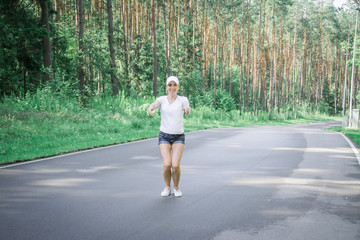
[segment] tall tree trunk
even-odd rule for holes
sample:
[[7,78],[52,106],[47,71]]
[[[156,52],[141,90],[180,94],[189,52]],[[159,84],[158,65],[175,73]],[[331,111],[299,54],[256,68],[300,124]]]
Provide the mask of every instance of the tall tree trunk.
[[213,55],[214,59],[213,58],[214,66],[214,78],[213,76],[214,84],[214,108],[215,110],[217,106],[216,103],[216,84],[217,78],[216,80],[217,68],[217,53],[218,35],[218,0],[217,0],[216,5],[216,11],[215,15],[216,19],[215,27],[214,40],[214,51]]
[[177,25],[176,40],[176,49],[178,49],[178,43],[180,28],[181,12],[181,2],[182,1],[178,0],[178,9],[177,18],[178,16],[177,21]]
[[312,76],[311,74],[312,70],[311,65],[312,67],[312,55],[313,51],[312,50],[313,46],[311,44],[311,49],[309,49],[307,54],[309,54],[308,60],[309,59],[307,66],[307,80],[308,78],[307,85],[307,92],[306,90],[307,96],[306,95],[308,102],[311,102],[312,94],[313,96],[312,81]]
[[264,22],[262,32],[262,45],[264,50],[263,53],[263,61],[262,59],[263,65],[262,63],[263,72],[264,76],[262,82],[262,91],[261,95],[263,106],[263,110],[267,111],[268,110],[267,99],[268,94],[267,93],[268,88],[267,85],[266,75],[267,69],[268,59],[267,54],[268,56],[268,50],[269,49],[265,48],[265,40],[266,42],[268,38],[266,32],[267,27],[266,8],[266,1],[264,0],[264,7],[263,5],[264,12],[263,10],[264,16],[263,15]]
[[313,73],[313,78],[312,76],[313,80],[312,82],[313,86],[313,100],[316,104],[317,92],[317,73],[318,63],[316,59],[318,58],[317,53],[318,51],[315,46],[314,48],[313,59],[313,64],[314,68]]
[[307,62],[307,47],[308,49],[307,42],[307,34],[306,27],[305,25],[304,34],[303,52],[303,62],[302,66],[303,66],[302,72],[301,83],[300,98],[302,102],[305,98],[305,88],[306,74],[307,68],[306,70]]
[[167,58],[169,59],[169,63],[170,75],[171,73],[171,39],[172,27],[172,20],[173,16],[172,9],[172,0],[168,0],[168,9],[169,15],[168,19],[169,28],[168,26],[167,42],[168,42],[167,47],[168,45]]
[[46,0],[39,0],[41,9],[41,23],[42,27],[46,30],[46,34],[43,37],[43,59],[45,70],[44,75],[46,83],[52,79],[52,73],[51,75],[52,69],[51,50],[50,33],[48,9],[48,4]]
[[[322,26],[323,10],[321,13],[320,20],[319,35],[319,39],[318,48],[319,46],[318,55],[318,66],[317,81],[317,85],[316,100],[316,104],[320,104],[319,103],[321,99],[321,82],[322,64],[322,44],[321,46],[322,40]],[[322,9],[322,6],[321,7]]]
[[128,79],[129,75],[129,63],[128,48],[128,44],[126,29],[126,24],[125,7],[125,0],[122,0],[122,1],[120,4],[121,13],[122,17],[122,25],[124,37],[124,45],[125,65],[125,76],[126,80]]
[[259,13],[258,32],[258,36],[256,50],[257,48],[256,63],[256,67],[257,75],[256,79],[257,83],[256,85],[258,89],[257,88],[254,92],[254,115],[257,115],[258,111],[259,99],[259,92],[261,88],[260,85],[261,65],[260,67],[261,53],[261,46],[260,48],[261,42],[261,23],[262,5],[262,1],[260,0],[259,4],[260,10],[259,8]]
[[115,50],[113,44],[113,21],[112,4],[112,0],[107,0],[108,23],[108,39],[110,54],[110,65],[112,70],[111,73],[112,92],[113,96],[117,95],[119,91],[119,87],[118,80],[116,74],[116,69]]
[[244,111],[247,111],[249,106],[249,101],[250,83],[250,67],[251,63],[250,58],[251,47],[250,38],[250,18],[249,7],[251,3],[251,0],[248,0],[247,5],[247,18],[246,22],[247,30],[247,55],[246,62],[247,60],[246,75],[246,87],[245,104]]
[[286,67],[287,69],[287,74],[286,85],[285,89],[286,89],[285,103],[287,106],[290,102],[291,84],[292,72],[292,68],[291,70],[293,60],[291,58],[292,54],[291,41],[291,34],[289,34],[289,41],[287,45],[287,55],[288,63]]
[[[229,76],[229,95],[232,96],[232,73],[233,57],[233,51],[234,53],[233,46],[233,30],[235,26],[236,22],[237,21],[235,19],[232,30],[231,28],[230,31],[230,53],[228,66]],[[236,19],[236,17],[234,18]]]
[[205,80],[207,68],[207,63],[206,65],[207,59],[206,43],[207,37],[206,39],[207,33],[207,12],[206,15],[206,19],[205,16],[205,10],[206,12],[205,5],[205,1],[203,1],[202,4],[202,18],[201,25],[202,23],[201,32],[202,33],[201,35],[200,42],[203,43],[202,46],[202,61],[200,61],[200,66],[202,69],[202,80],[201,89],[204,90],[205,88],[206,83]]
[[166,63],[167,77],[169,77],[171,75],[170,66],[169,51],[167,30],[166,18],[165,1],[166,0],[163,0],[163,10],[164,28],[164,38],[165,48],[166,54],[165,52],[166,59]]
[[295,22],[294,35],[293,52],[293,84],[293,102],[292,100],[293,106],[293,111],[295,111],[295,96],[296,78],[296,44],[297,26],[297,22],[298,6],[296,6],[296,13]]
[[55,10],[56,10],[58,14],[56,16],[56,21],[59,21],[61,16],[63,16],[64,12],[64,4],[62,0],[56,0],[55,3]]
[[[238,35],[239,41],[238,39],[239,45],[239,54],[240,60],[239,58],[240,66],[240,71],[241,71],[240,76],[240,80],[239,99],[239,107],[240,115],[242,111],[241,110],[242,102],[244,102],[243,98],[244,80],[243,57],[244,58],[243,48],[244,36],[244,26],[242,26],[241,31],[241,36]],[[243,1],[242,6],[242,22],[245,22],[245,1]],[[244,103],[243,103],[244,105],[246,104]],[[245,110],[244,111],[245,113]]]
[[192,0],[193,2],[192,6],[193,12],[192,10],[193,16],[193,33],[192,37],[193,41],[192,43],[193,47],[193,57],[192,55],[193,61],[194,66],[195,64],[195,37],[196,33],[195,35],[196,18],[197,11],[196,10],[196,0]]
[[[344,78],[343,91],[342,108],[342,114],[343,118],[345,116],[346,100],[347,81],[347,65],[349,52],[347,48],[345,55],[347,55],[346,56],[344,64],[345,65]],[[349,24],[348,39],[348,46],[350,43],[350,26]]]
[[281,105],[281,101],[282,85],[282,81],[283,75],[282,77],[283,71],[282,72],[283,67],[283,63],[282,58],[283,60],[282,47],[283,42],[282,37],[282,27],[283,29],[282,22],[282,18],[280,15],[280,23],[279,42],[278,66],[279,72],[277,80],[277,87],[276,91],[277,95],[277,107],[278,113],[280,113]]
[[[276,32],[275,27],[276,29],[275,21],[275,17],[273,20],[272,40],[271,49],[271,74],[270,78],[269,95],[269,108],[268,119],[271,120],[271,114],[274,107],[274,87],[276,80],[276,42],[275,44],[276,39],[275,34]],[[274,3],[273,14],[274,18],[275,16],[275,5]]]
[[357,30],[358,24],[358,20],[359,10],[357,10],[356,19],[355,31],[353,48],[353,52],[352,67],[351,81],[350,94],[349,112],[349,126],[352,127],[351,124],[352,119],[352,115],[353,103],[352,105],[353,99],[353,90],[354,86],[353,85],[357,83],[354,83],[355,69],[355,65],[356,47]]
[[184,23],[186,26],[187,22],[187,0],[183,0],[184,4]]
[[288,58],[287,54],[288,50],[288,46],[285,42],[284,47],[283,53],[284,57],[284,63],[283,72],[284,70],[283,79],[283,92],[282,101],[285,105],[286,103],[287,85],[288,73]]
[[156,25],[155,6],[155,0],[151,0],[151,32],[152,40],[153,58],[153,94],[156,98],[157,94],[157,58],[156,51],[157,53],[156,36]]
[[253,54],[252,55],[252,64],[251,71],[252,71],[251,75],[253,80],[252,86],[252,100],[253,114],[255,117],[256,111],[256,92],[258,88],[257,81],[257,58],[258,54],[256,46],[258,44],[254,41],[253,40],[252,47],[253,51],[252,49]]
[[147,6],[147,2],[146,4],[145,2],[143,7],[145,8],[145,15],[143,16],[145,19],[145,41],[148,41],[149,27],[149,16],[151,16],[151,14],[149,14],[149,8]]
[[85,62],[83,51],[83,47],[84,29],[84,22],[85,12],[83,2],[83,0],[78,0],[78,10],[79,28],[79,32],[78,36],[79,42],[79,67],[78,72],[79,80],[79,84],[81,99],[81,103],[84,107],[86,105],[85,96],[86,95],[85,90],[85,72],[84,68]]
[[[304,101],[305,99],[305,91],[306,81],[307,63],[307,48],[308,50],[307,41],[307,28],[305,24],[304,29],[304,33],[303,52],[303,59],[301,80],[300,93],[300,101]],[[307,14],[306,10],[307,10],[305,7],[304,11],[305,11],[304,16],[305,20],[307,18]]]
[[129,0],[128,5],[128,42],[129,58],[129,67],[130,67],[129,71],[131,71],[132,67],[132,51],[131,46],[133,42],[132,31],[132,25],[133,27],[132,20],[133,19],[132,12],[132,0]]

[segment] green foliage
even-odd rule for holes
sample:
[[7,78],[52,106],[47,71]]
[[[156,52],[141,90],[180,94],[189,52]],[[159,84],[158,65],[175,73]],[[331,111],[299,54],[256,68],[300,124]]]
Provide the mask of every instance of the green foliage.
[[[285,57],[293,54],[287,47],[292,46],[295,27],[294,20],[297,15],[297,38],[295,42],[296,67],[300,74],[302,58],[303,38],[307,34],[309,74],[317,70],[318,58],[318,49],[325,57],[327,46],[331,56],[335,43],[347,42],[347,38],[353,39],[352,25],[355,16],[352,12],[333,9],[331,4],[310,1],[278,0],[265,1],[255,0],[251,2],[237,0],[233,1],[222,1],[211,0],[196,2],[196,8],[191,8],[188,1],[186,16],[183,2],[174,2],[175,9],[180,9],[179,30],[173,19],[171,25],[167,20],[167,30],[170,36],[171,46],[171,74],[179,77],[181,86],[179,94],[187,96],[195,107],[205,106],[214,107],[213,80],[213,53],[215,24],[218,28],[217,53],[218,58],[216,100],[217,109],[228,114],[244,105],[245,91],[249,92],[249,108],[245,110],[261,119],[266,116],[267,103],[261,103],[258,113],[251,112],[253,103],[251,95],[256,91],[253,76],[256,70],[252,61],[257,57],[258,29],[263,31],[264,42],[260,42],[262,60],[261,64],[265,64],[264,86],[268,89],[269,85],[272,50],[284,51],[284,60],[278,55],[278,75],[284,85],[292,86],[292,60]],[[0,35],[0,95],[26,96],[27,101],[31,100],[34,108],[55,111],[42,97],[50,92],[55,93],[51,101],[58,102],[58,99],[73,99],[77,105],[79,96],[78,69],[78,25],[74,2],[66,1],[63,9],[56,12],[52,3],[49,6],[53,66],[49,71],[53,72],[54,82],[44,83],[41,78],[45,70],[42,65],[42,37],[47,33],[40,25],[41,8],[32,0],[5,0],[0,3],[0,28],[5,33]],[[136,28],[129,29],[135,22],[129,21],[129,14],[123,24],[119,11],[119,1],[114,1],[114,43],[117,67],[116,71],[122,96],[133,98],[144,98],[152,96],[153,63],[149,21],[150,1],[140,1],[140,9],[128,4],[124,11],[136,10],[143,15],[136,17]],[[84,45],[82,52],[85,60],[85,78],[87,102],[92,105],[97,98],[105,99],[112,91],[110,76],[111,71],[110,64],[106,4],[99,4],[104,9],[97,9],[92,1],[85,1],[85,22]],[[158,72],[158,94],[165,94],[164,82],[167,76],[166,66],[163,11],[160,3],[156,21]],[[323,98],[313,112],[334,113],[333,79],[328,79],[330,86],[320,86]],[[300,113],[292,113],[291,103],[282,103],[278,114],[283,119],[298,117]],[[318,81],[317,76],[310,75],[305,78],[306,85],[312,85],[313,81]],[[250,50],[250,56],[247,56],[247,36],[255,48]],[[269,92],[262,89],[261,98],[258,102],[267,100]],[[229,75],[228,68],[232,74],[232,89],[229,95]],[[342,47],[349,49],[351,54],[352,43]],[[320,26],[322,35],[320,49],[319,42]],[[247,69],[250,74],[249,84],[246,78]],[[331,67],[323,58],[326,69]],[[288,91],[289,99],[292,99],[292,91]],[[275,46],[271,46],[274,33]],[[260,5],[262,13],[259,26]],[[247,17],[251,27],[247,29]],[[218,4],[218,15],[214,14]],[[295,89],[296,98],[300,94]],[[280,102],[286,97],[280,96]],[[307,103],[299,103],[300,107]],[[195,30],[193,23],[196,18]],[[204,41],[208,46],[203,46]]]
[[134,57],[131,64],[133,71],[130,72],[131,86],[132,91],[133,89],[133,95],[146,96],[151,96],[152,92],[152,76],[153,72],[152,55],[152,47],[149,41],[141,42],[141,38],[137,37],[132,47],[135,51]]
[[221,109],[228,112],[235,109],[235,104],[234,99],[230,96],[229,96],[228,92],[227,92],[223,90],[218,90],[216,94],[216,100],[217,108]]
[[[227,111],[225,112],[230,112],[230,111],[235,109],[236,108],[234,99],[229,95],[229,93],[223,90],[217,90],[216,95],[216,97],[217,109]],[[194,98],[195,103],[196,101],[196,105],[198,105],[212,107],[214,106],[214,93],[210,91],[202,91],[204,92],[199,92]]]
[[[69,84],[73,84],[78,82],[77,77],[77,72],[78,48],[77,43],[78,41],[74,34],[76,30],[75,26],[70,26],[64,22],[59,24],[53,28],[54,34],[52,45],[53,53],[53,63],[54,75],[56,79],[55,82],[59,81],[66,82]],[[74,86],[74,91],[79,85]]]
[[16,0],[12,1],[0,1],[0,30],[1,28],[0,40],[0,95],[9,94],[12,92],[23,93],[29,90],[33,90],[41,83],[38,81],[40,74],[42,51],[41,38],[44,32],[39,26],[39,21],[32,7],[27,7],[28,5],[32,5],[31,1],[23,1]]
[[319,104],[318,106],[318,110],[323,113],[331,115],[334,115],[335,111],[334,106],[335,99],[334,101],[334,93],[329,89],[329,85],[327,80],[325,80],[324,83],[324,85],[322,93],[322,100]]

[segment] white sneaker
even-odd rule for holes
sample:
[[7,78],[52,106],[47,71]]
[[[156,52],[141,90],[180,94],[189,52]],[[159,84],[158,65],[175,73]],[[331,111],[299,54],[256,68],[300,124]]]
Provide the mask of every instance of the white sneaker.
[[180,189],[178,188],[179,189],[174,188],[174,196],[177,197],[182,197],[182,193]]
[[161,194],[162,197],[166,197],[170,196],[171,192],[171,187],[165,187],[163,191],[162,190]]

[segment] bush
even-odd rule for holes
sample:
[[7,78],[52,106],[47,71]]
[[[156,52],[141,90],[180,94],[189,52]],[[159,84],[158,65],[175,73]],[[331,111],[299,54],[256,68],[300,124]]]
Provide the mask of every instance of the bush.
[[[236,109],[235,101],[234,100],[229,94],[229,93],[223,90],[217,90],[216,95],[216,109],[219,110],[223,110],[227,112],[229,112]],[[213,108],[214,104],[214,93],[210,91],[206,91],[208,92],[199,92],[194,98],[195,103],[196,101],[196,105],[205,106],[207,106]]]

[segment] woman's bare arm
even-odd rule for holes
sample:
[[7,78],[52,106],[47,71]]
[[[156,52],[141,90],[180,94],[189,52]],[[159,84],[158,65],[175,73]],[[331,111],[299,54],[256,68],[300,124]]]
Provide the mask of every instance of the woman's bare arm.
[[157,108],[161,107],[160,106],[160,102],[157,100],[151,104],[150,105],[147,110],[147,114],[148,116],[152,116],[152,113],[151,112]]

